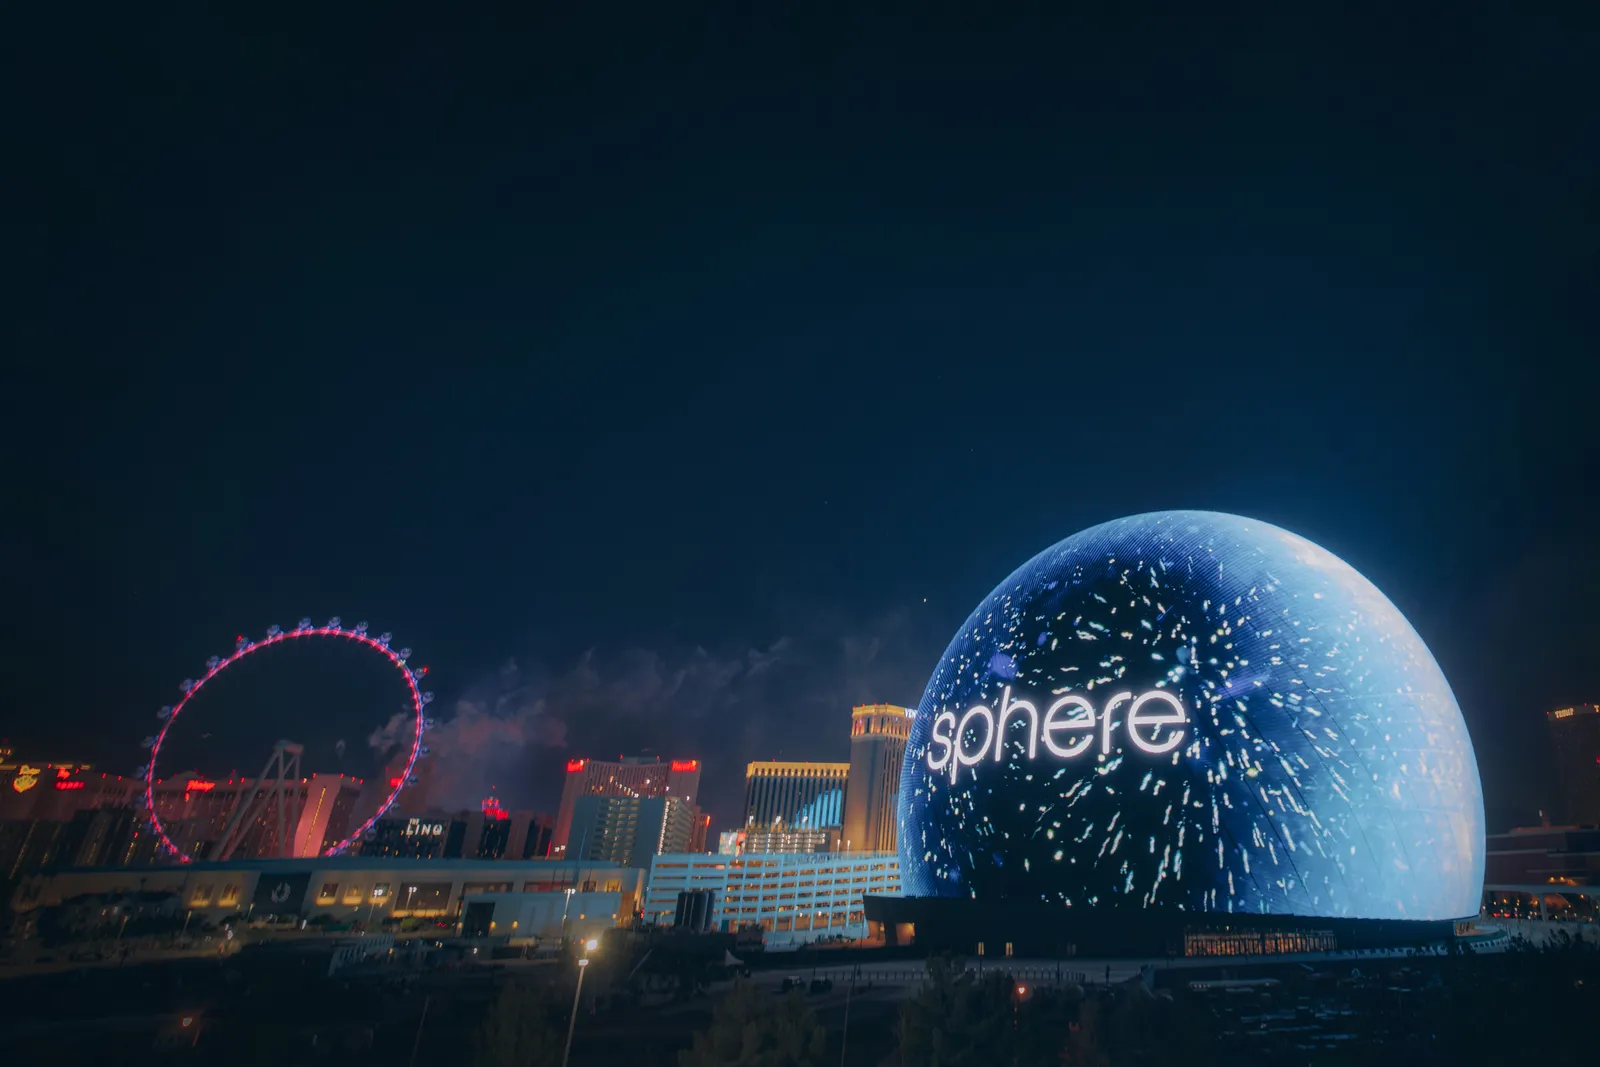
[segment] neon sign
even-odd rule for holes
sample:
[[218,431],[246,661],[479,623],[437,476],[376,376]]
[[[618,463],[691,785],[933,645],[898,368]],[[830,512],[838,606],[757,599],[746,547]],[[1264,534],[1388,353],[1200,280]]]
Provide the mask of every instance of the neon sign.
[[12,783],[12,788],[19,793],[25,792],[36,785],[41,770],[23,763],[18,769],[17,774]]
[[56,781],[54,784],[55,789],[61,791],[80,790],[86,788],[86,783],[81,780],[67,780],[65,781]]
[[694,771],[698,769],[698,760],[692,760],[682,761],[678,760],[673,760],[670,765],[670,770],[675,773],[684,773]]
[[[974,767],[989,757],[997,763],[1005,757],[1005,731],[1015,716],[1027,716],[1027,760],[1036,760],[1040,741],[1051,755],[1064,761],[1078,758],[1094,747],[1098,735],[1100,755],[1111,755],[1113,731],[1121,724],[1135,749],[1157,756],[1173,751],[1183,742],[1188,715],[1179,697],[1160,688],[1136,696],[1129,690],[1111,695],[1098,715],[1092,702],[1083,694],[1069,693],[1049,704],[1042,717],[1034,700],[1012,698],[1010,686],[1004,687],[998,714],[984,704],[973,705],[958,718],[954,712],[942,712],[934,721],[926,759],[929,770],[937,772],[948,768],[951,785],[956,784],[960,766]],[[965,742],[970,731],[981,731],[981,741],[973,751]],[[1115,721],[1116,709],[1132,701],[1124,723]]]
[[215,788],[216,782],[198,779],[190,779],[185,786],[185,792],[209,792]]

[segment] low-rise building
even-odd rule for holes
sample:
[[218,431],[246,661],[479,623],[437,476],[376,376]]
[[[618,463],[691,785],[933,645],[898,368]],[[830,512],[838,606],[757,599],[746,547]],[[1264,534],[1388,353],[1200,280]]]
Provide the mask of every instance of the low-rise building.
[[862,902],[865,895],[892,896],[901,893],[898,854],[885,852],[869,853],[775,853],[735,856],[680,853],[657,855],[652,864],[642,912],[646,921],[659,925],[673,925],[680,892],[709,890],[717,894],[713,925],[721,931],[735,931],[746,924],[762,928],[768,948],[796,947],[812,941],[839,936],[859,939],[868,935]]
[[564,937],[580,941],[599,937],[604,930],[621,925],[624,906],[620,892],[529,893],[511,892],[507,893],[478,893],[466,896],[461,909],[462,935],[470,937],[506,937],[516,941],[554,940]]
[[385,857],[324,857],[311,859],[253,859],[156,867],[79,868],[37,873],[25,877],[12,895],[11,906],[18,914],[55,906],[86,894],[155,893],[174,895],[183,909],[214,921],[234,915],[316,918],[323,915],[337,921],[374,922],[411,917],[458,920],[466,899],[497,895],[545,895],[560,909],[569,895],[614,894],[615,904],[604,911],[611,925],[629,925],[644,893],[645,871],[612,865],[546,860],[507,862],[455,859],[400,859]]

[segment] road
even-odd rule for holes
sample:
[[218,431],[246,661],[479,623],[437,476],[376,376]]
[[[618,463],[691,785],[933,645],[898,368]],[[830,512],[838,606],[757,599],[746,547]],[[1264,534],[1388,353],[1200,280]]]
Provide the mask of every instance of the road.
[[[1062,983],[1085,984],[1121,983],[1138,977],[1145,966],[1164,971],[1222,967],[1235,968],[1303,963],[1319,968],[1340,965],[1358,965],[1364,961],[1408,958],[1410,949],[1291,954],[1256,957],[1146,958],[1110,959],[992,958],[966,960],[968,971],[992,970],[1011,974],[1021,982],[1048,986]],[[814,977],[832,979],[837,994],[855,977],[858,989],[888,987],[916,988],[927,979],[926,960],[880,961],[852,964],[845,959],[821,962],[815,967],[796,960],[794,968],[784,968],[777,953],[768,954],[763,969],[752,974],[751,981],[763,986],[779,987],[786,977],[795,976],[808,983]],[[1492,942],[1476,947],[1477,951],[1499,951],[1504,945]]]

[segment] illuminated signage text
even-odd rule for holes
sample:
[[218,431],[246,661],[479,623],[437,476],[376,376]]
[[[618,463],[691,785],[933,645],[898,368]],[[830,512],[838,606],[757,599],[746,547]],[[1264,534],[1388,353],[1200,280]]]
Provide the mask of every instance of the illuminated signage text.
[[[1184,739],[1188,715],[1182,701],[1170,691],[1155,689],[1136,696],[1129,690],[1112,694],[1098,712],[1088,696],[1071,692],[1052,701],[1041,714],[1036,701],[1013,698],[1009,685],[1003,691],[998,712],[982,704],[969,708],[959,717],[946,710],[935,718],[926,759],[928,768],[936,772],[948,769],[952,785],[957,781],[960,766],[974,767],[986,759],[998,762],[1005,758],[1007,729],[1015,721],[1026,721],[1026,758],[1036,760],[1040,743],[1053,758],[1074,760],[1098,745],[1101,756],[1113,751],[1112,735],[1120,725],[1133,746],[1141,752],[1157,756],[1177,749]],[[1116,711],[1129,703],[1125,721],[1117,722]]]

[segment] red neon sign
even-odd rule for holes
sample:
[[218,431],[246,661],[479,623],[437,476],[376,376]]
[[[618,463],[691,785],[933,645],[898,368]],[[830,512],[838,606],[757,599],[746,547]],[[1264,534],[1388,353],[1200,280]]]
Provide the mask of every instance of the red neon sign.
[[80,780],[70,780],[68,781],[57,781],[55,784],[55,789],[61,791],[80,790],[86,788],[86,783]]
[[71,771],[66,768],[58,768],[56,772],[56,778],[59,780],[64,780],[70,778]]
[[403,785],[404,779],[400,777],[391,777],[389,781],[391,789],[398,789]]
[[683,761],[677,760],[673,760],[670,765],[670,771],[679,773],[693,771],[698,769],[698,760],[693,760]]
[[500,803],[496,797],[488,797],[483,800],[481,806],[482,812],[488,817],[496,821],[504,821],[509,819],[509,814],[501,807]]
[[215,788],[216,782],[197,779],[192,779],[185,784],[185,792],[208,792]]
[[587,760],[579,759],[569,760],[566,766],[567,773],[574,773],[581,772],[585,766]]

